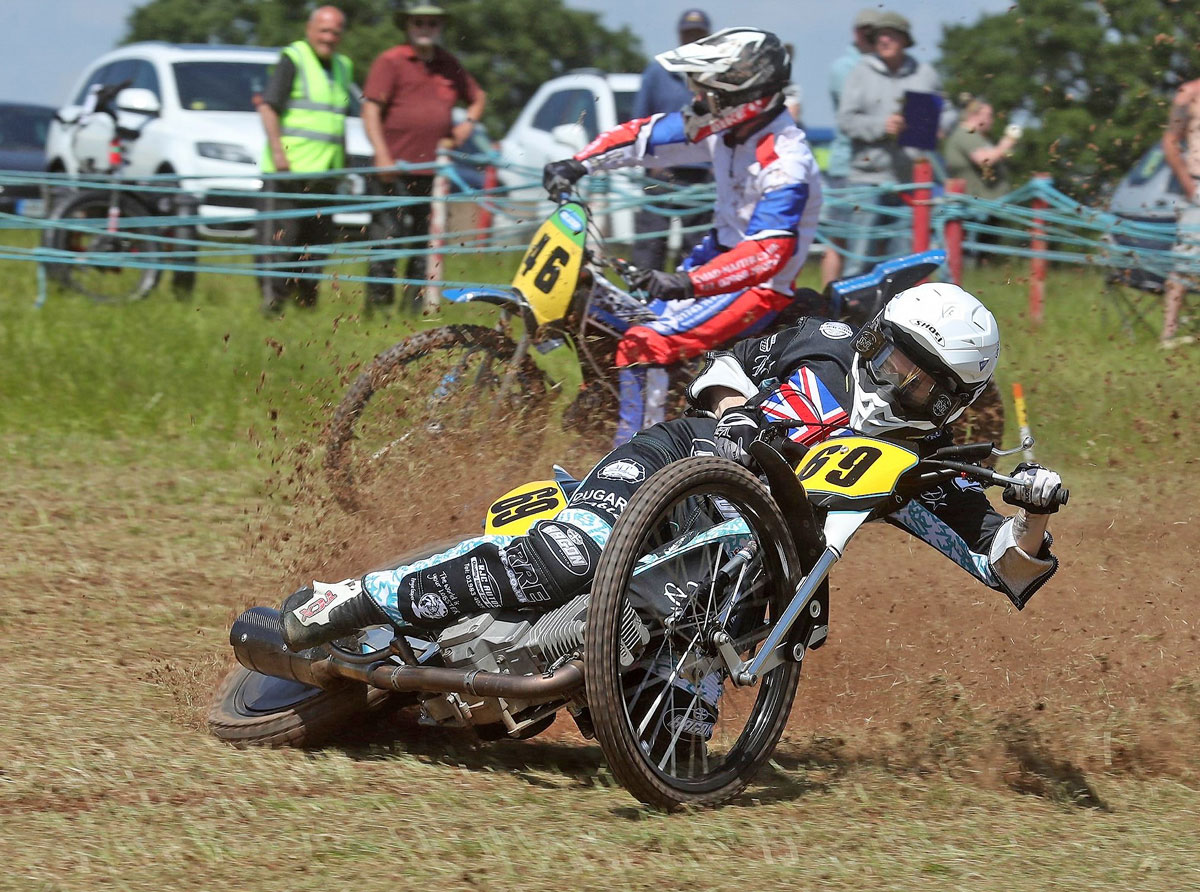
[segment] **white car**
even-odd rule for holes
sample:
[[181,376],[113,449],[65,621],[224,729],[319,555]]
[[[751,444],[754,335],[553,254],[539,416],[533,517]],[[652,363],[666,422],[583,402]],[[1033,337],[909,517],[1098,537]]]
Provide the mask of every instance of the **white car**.
[[[263,182],[257,177],[266,137],[254,103],[265,87],[280,50],[268,48],[146,42],[127,45],[102,56],[86,68],[58,117],[70,122],[78,117],[94,85],[115,85],[129,80],[131,87],[152,92],[159,102],[151,117],[121,111],[121,125],[141,128],[141,135],[131,144],[125,174],[131,178],[164,174],[179,175],[182,187],[198,196],[201,218],[251,217]],[[93,116],[82,128],[53,122],[46,139],[47,170],[75,174],[91,166],[104,170],[112,127],[106,116]],[[359,117],[346,120],[347,166],[370,166],[373,153]],[[250,224],[215,223],[199,228],[207,235],[247,234]],[[368,215],[336,215],[335,221],[344,225],[364,225]],[[209,193],[246,190],[246,197]],[[362,191],[361,178],[346,187],[357,193]]]
[[[525,106],[499,146],[503,166],[498,170],[501,183],[508,186],[527,184],[532,180],[540,182],[542,167],[549,162],[568,157],[579,151],[600,133],[632,118],[633,103],[640,86],[641,75],[626,73],[612,74],[589,69],[569,73],[544,83]],[[615,204],[641,193],[633,176],[619,171],[590,177],[586,184],[594,195],[600,178],[605,176]],[[608,216],[608,236],[619,241],[629,240],[634,233],[633,210],[625,209]],[[546,197],[539,187],[523,189],[513,195],[518,201]]]

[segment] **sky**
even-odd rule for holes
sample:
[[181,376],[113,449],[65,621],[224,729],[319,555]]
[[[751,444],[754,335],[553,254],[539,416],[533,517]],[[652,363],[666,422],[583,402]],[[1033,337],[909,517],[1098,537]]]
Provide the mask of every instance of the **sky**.
[[[62,105],[83,68],[96,57],[115,46],[124,32],[125,19],[140,0],[0,0],[0,23],[5,39],[5,52],[0,55],[0,101],[22,101]],[[743,24],[775,31],[783,41],[794,44],[793,80],[804,90],[804,122],[811,127],[832,125],[833,113],[826,86],[826,74],[832,61],[847,47],[852,17],[869,3],[831,0],[719,0],[694,4],[708,13],[716,28]],[[566,6],[601,13],[604,26],[614,29],[626,25],[640,38],[647,55],[668,49],[676,43],[675,24],[687,3],[639,0],[567,0]],[[888,0],[886,6],[905,15],[912,23],[916,45],[911,52],[923,61],[935,61],[942,28],[946,24],[971,24],[984,14],[1005,12],[1012,0]]]

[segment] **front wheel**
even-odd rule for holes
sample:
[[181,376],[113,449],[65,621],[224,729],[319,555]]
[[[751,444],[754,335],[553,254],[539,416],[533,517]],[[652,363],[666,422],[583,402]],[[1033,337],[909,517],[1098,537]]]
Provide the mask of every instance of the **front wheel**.
[[379,355],[359,375],[336,408],[327,436],[324,465],[335,500],[346,510],[357,510],[372,500],[375,485],[386,487],[390,477],[406,480],[418,478],[450,450],[494,450],[506,433],[523,436],[542,431],[547,399],[545,377],[526,354],[517,359],[519,346],[502,331],[475,325],[453,325],[423,331],[406,338]]
[[44,245],[54,251],[80,255],[77,262],[46,262],[47,275],[62,285],[101,302],[117,302],[138,300],[147,295],[158,281],[160,270],[150,265],[163,256],[164,247],[143,224],[153,214],[142,202],[129,195],[117,196],[118,228],[113,232],[107,231],[111,200],[107,193],[84,192],[69,200],[52,215],[57,225],[45,230]]
[[640,801],[666,810],[685,804],[712,805],[734,796],[747,785],[775,747],[787,721],[800,673],[800,664],[787,659],[752,686],[735,686],[717,646],[725,637],[743,661],[755,654],[791,597],[800,564],[783,517],[766,487],[747,471],[723,458],[693,457],[665,466],[640,488],[618,520],[597,567],[585,636],[587,698],[598,739],[614,775]]

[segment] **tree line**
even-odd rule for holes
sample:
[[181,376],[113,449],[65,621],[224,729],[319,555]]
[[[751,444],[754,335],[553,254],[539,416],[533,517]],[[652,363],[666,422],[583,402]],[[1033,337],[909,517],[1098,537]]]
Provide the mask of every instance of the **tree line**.
[[[943,29],[940,64],[949,97],[956,99],[961,92],[984,96],[995,106],[1000,124],[1018,109],[1031,121],[1011,163],[1015,183],[1037,172],[1049,173],[1060,188],[1083,199],[1103,194],[1161,135],[1173,92],[1183,81],[1200,74],[1200,17],[1188,11],[1182,0],[1017,0],[1007,12],[985,16],[971,25],[949,25]],[[493,135],[503,133],[542,81],[574,68],[593,67],[608,71],[640,71],[647,62],[638,39],[628,28],[605,29],[596,13],[568,9],[561,0],[441,0],[450,15],[446,41],[490,97],[486,121]],[[128,19],[127,41],[149,40],[282,46],[300,37],[313,2],[304,0],[150,0],[134,9]],[[340,0],[349,22],[341,50],[353,59],[360,83],[376,54],[404,40],[394,0]]]

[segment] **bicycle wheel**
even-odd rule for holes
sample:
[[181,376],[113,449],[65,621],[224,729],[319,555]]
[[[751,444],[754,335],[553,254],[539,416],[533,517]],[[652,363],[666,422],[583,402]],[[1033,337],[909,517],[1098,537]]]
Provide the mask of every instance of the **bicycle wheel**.
[[[799,677],[800,664],[789,660],[763,675],[755,686],[735,686],[715,644],[721,632],[728,635],[743,660],[756,652],[793,593],[791,582],[801,567],[784,519],[765,486],[749,472],[722,458],[698,457],[678,461],[659,471],[637,491],[615,526],[597,567],[585,636],[587,698],[597,736],[609,764],[619,781],[640,801],[666,810],[685,804],[713,805],[741,792],[773,750],[786,724]],[[743,566],[730,570],[729,561],[736,554],[750,555]]]
[[[64,224],[47,230],[46,246],[59,251],[88,255],[88,259],[70,263],[46,263],[47,274],[63,285],[102,303],[140,300],[153,289],[160,275],[160,270],[136,265],[139,256],[163,251],[163,245],[153,240],[129,236],[147,232],[143,229],[112,233],[106,230],[110,198],[105,192],[84,192],[70,200],[53,214],[53,219]],[[122,194],[117,200],[122,222],[152,216],[151,212],[139,199]]]
[[336,408],[326,439],[324,465],[334,497],[345,510],[356,510],[368,502],[374,484],[392,479],[409,480],[422,475],[454,449],[480,454],[479,444],[497,444],[507,433],[522,439],[543,429],[547,396],[545,376],[527,355],[516,365],[512,364],[518,346],[502,331],[475,325],[452,325],[413,334],[380,354],[359,375]]

